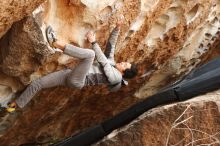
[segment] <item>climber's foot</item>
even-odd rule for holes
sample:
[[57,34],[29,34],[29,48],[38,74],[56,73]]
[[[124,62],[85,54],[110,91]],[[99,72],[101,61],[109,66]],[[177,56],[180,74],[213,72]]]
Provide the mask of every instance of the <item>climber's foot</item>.
[[10,102],[9,104],[8,102],[8,107],[4,107],[0,106],[0,117],[5,117],[3,116],[7,115],[7,113],[11,113],[15,112],[15,111],[17,107],[17,106],[16,102]]
[[10,102],[9,104],[8,102],[8,107],[6,108],[7,112],[11,113],[15,111],[17,107],[17,106],[16,102]]
[[53,43],[57,41],[56,35],[54,31],[51,26],[48,26],[46,29],[46,34],[47,40],[49,44],[52,48],[57,48],[53,45],[55,44]]
[[52,28],[53,27],[49,26],[46,28],[46,34],[47,40],[50,46],[53,50],[55,52],[62,52],[62,50],[56,47],[58,46],[56,46],[57,38],[55,32]]

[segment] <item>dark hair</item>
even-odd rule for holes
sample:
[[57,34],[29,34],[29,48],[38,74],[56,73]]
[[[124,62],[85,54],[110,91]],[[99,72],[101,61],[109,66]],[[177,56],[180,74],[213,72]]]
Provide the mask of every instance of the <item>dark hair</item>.
[[131,66],[131,68],[130,69],[126,69],[124,72],[123,78],[127,79],[131,79],[135,77],[136,76],[138,72],[137,67],[137,65],[132,63]]

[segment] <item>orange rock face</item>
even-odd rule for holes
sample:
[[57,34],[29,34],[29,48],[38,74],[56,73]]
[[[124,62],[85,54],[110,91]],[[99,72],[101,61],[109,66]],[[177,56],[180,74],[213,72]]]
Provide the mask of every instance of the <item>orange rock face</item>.
[[[74,68],[79,60],[60,53],[54,53],[46,42],[45,33],[45,29],[49,24],[53,27],[58,35],[58,38],[78,46],[85,48],[91,47],[84,37],[88,30],[95,30],[97,40],[104,51],[106,42],[111,31],[114,27],[118,16],[122,13],[125,17],[125,21],[122,27],[116,50],[116,58],[117,62],[126,61],[138,63],[139,67],[139,72],[138,77],[130,81],[128,87],[124,87],[116,93],[108,93],[106,86],[86,87],[81,90],[73,89],[65,87],[57,87],[41,91],[20,113],[15,119],[15,122],[11,122],[13,118],[0,121],[1,126],[6,120],[9,123],[7,128],[1,132],[0,145],[10,146],[36,142],[49,144],[60,140],[65,137],[72,135],[88,127],[96,124],[115,115],[120,112],[146,97],[155,93],[163,87],[176,80],[200,64],[219,55],[218,46],[219,46],[220,16],[220,5],[219,1],[213,0],[210,1],[204,0],[199,1],[189,0],[114,0],[110,1],[106,0],[100,1],[96,0],[92,1],[86,0],[48,0],[35,10],[31,16],[13,24],[12,28],[0,39],[0,68],[2,73],[0,76],[6,80],[0,80],[0,95],[2,95],[0,102],[2,105],[12,98],[15,93],[21,90],[31,82],[37,78],[64,68]],[[136,121],[137,126],[132,129],[128,129],[129,137],[134,136],[134,141],[126,141],[125,134],[122,132],[114,137],[119,140],[115,143],[111,143],[111,139],[103,141],[98,145],[164,145],[168,137],[168,145],[174,144],[182,139],[183,132],[187,136],[190,131],[174,131],[177,129],[172,129],[170,137],[168,135],[173,123],[189,104],[183,103],[171,106],[157,109],[153,114],[145,116],[143,120]],[[4,27],[9,27],[12,23],[20,19],[33,10],[25,5],[35,8],[42,1],[34,2],[17,5],[12,9],[8,9],[5,0],[0,5],[0,10],[6,15],[0,15],[0,23],[4,23]],[[203,126],[206,124],[200,124],[199,120],[203,119],[196,115],[210,116],[211,123],[218,124],[214,113],[220,114],[216,110],[211,113],[211,108],[220,105],[214,98],[213,101],[207,103],[207,113],[192,113],[197,118],[194,120],[188,120],[192,126],[197,125]],[[202,106],[198,106],[204,102],[201,101],[192,105],[192,108],[203,110],[206,103]],[[211,135],[220,127],[216,126],[209,126],[211,130],[207,132]],[[13,9],[16,14],[13,20],[9,19]],[[19,11],[20,5],[25,11]],[[6,28],[2,32],[0,28],[0,33],[5,33]],[[183,142],[187,144],[190,138]],[[12,5],[16,5],[15,0]],[[163,120],[158,121],[159,117]],[[160,128],[155,130],[154,127]]]
[[37,8],[44,0],[31,0],[21,1],[15,0],[17,1],[11,0],[2,0],[0,3],[0,23],[0,37],[10,28],[13,23],[20,20],[26,16],[31,14],[33,10]]

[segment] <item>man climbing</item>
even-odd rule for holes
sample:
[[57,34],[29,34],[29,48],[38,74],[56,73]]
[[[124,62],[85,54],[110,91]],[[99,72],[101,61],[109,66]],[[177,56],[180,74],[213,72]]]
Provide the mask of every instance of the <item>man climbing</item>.
[[[52,87],[59,86],[65,86],[82,89],[85,86],[89,86],[103,84],[108,84],[110,92],[116,91],[120,89],[121,85],[127,85],[127,81],[123,79],[130,79],[136,76],[137,72],[136,65],[128,62],[115,63],[114,59],[114,55],[115,47],[120,30],[120,28],[124,20],[122,16],[117,22],[116,26],[113,30],[110,36],[105,53],[105,56],[104,54],[96,41],[95,34],[91,31],[88,32],[86,36],[88,40],[92,45],[92,49],[86,49],[80,48],[70,44],[68,44],[63,41],[57,39],[55,34],[53,30],[50,26],[46,29],[46,35],[49,43],[52,48],[57,48],[63,51],[63,53],[71,56],[77,58],[81,59],[81,61],[75,68],[71,69],[66,69],[51,73],[32,82],[18,98],[14,101],[8,104],[7,112],[13,112],[17,107],[22,108],[28,103],[39,90]],[[94,61],[95,56],[96,60]]]

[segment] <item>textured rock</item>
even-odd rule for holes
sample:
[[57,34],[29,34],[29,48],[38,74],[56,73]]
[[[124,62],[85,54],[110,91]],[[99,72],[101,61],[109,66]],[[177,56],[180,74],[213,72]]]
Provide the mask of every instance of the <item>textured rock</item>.
[[[182,8],[190,8],[184,11],[186,12],[181,14],[184,16],[181,20],[188,20],[181,23],[185,24],[185,25],[174,28],[173,29],[180,29],[173,33],[171,28],[170,32],[169,32],[171,36],[167,35],[167,38],[163,38],[164,41],[159,44],[160,48],[156,48],[155,55],[157,56],[153,56],[153,64],[160,68],[158,71],[157,69],[152,77],[151,75],[150,82],[148,80],[141,89],[137,93],[136,91],[136,96],[140,98],[148,96],[158,91],[162,86],[167,84],[171,78],[175,78],[181,74],[188,72],[193,68],[197,66],[202,60],[201,55],[204,59],[205,53],[213,51],[210,49],[214,48],[219,41],[220,24],[218,19],[220,12],[220,7],[219,3],[212,6],[204,1],[203,6],[195,2],[179,3]],[[167,62],[163,63],[164,62],[163,58],[170,54],[173,54]],[[175,18],[169,17],[175,20],[179,20],[176,18],[177,15],[170,15]],[[151,42],[154,37],[150,36],[148,42]],[[166,51],[161,50],[161,48],[166,49]],[[162,14],[159,18],[163,19]],[[153,25],[152,29],[157,25]],[[208,11],[210,13],[205,13]],[[172,21],[168,23],[169,25]],[[211,9],[208,8],[211,7]],[[191,16],[194,15],[194,17]],[[158,40],[158,38],[155,39]]]
[[[91,29],[96,31],[97,35],[97,39],[103,49],[109,34],[115,25],[116,19],[119,14],[125,15],[125,21],[117,44],[116,57],[117,61],[133,61],[139,64],[140,71],[137,78],[129,82],[130,86],[125,87],[116,93],[109,93],[105,86],[93,87],[87,87],[81,90],[59,87],[44,90],[33,99],[31,103],[26,106],[9,129],[3,132],[0,139],[0,145],[18,145],[24,143],[40,142],[47,143],[56,141],[76,133],[87,127],[91,126],[113,116],[149,95],[153,94],[168,84],[178,79],[196,66],[206,61],[219,55],[219,28],[220,2],[216,0],[209,1],[205,0],[198,1],[190,0],[125,0],[103,1],[73,0],[49,0],[35,10],[32,17],[28,17],[13,25],[12,29],[1,39],[1,71],[11,77],[17,84],[21,82],[25,85],[39,77],[55,71],[68,67],[72,68],[77,64],[77,60],[59,53],[51,54],[51,49],[47,47],[45,40],[45,29],[47,25],[51,25],[55,30],[59,38],[68,41],[73,38],[73,44],[83,47],[90,47],[88,43],[85,39],[85,33]],[[164,144],[164,138],[171,127],[165,126],[157,129],[154,135],[150,132],[156,129],[149,127],[150,130],[145,133],[141,131],[136,136],[138,140],[136,145],[140,145],[149,140],[145,145],[150,144],[150,141],[153,136],[158,135],[164,127],[168,130],[160,135],[162,136],[152,140],[153,142],[158,141],[157,144]],[[169,116],[154,114],[152,122],[156,121],[158,117],[168,118],[173,117],[166,124],[174,121],[186,107],[187,103],[181,103],[169,107],[169,110],[160,109],[158,110],[166,113],[169,111]],[[4,84],[0,91],[5,98],[13,95],[13,93],[22,88],[15,87],[11,84]],[[207,105],[211,107],[220,104],[215,100]],[[196,109],[203,109],[199,102],[192,106]],[[142,122],[140,128],[143,124],[144,129],[148,129],[148,123]],[[220,128],[209,125],[210,133],[215,132],[212,128]],[[192,121],[192,125],[201,125],[196,121]],[[215,120],[215,116],[209,115],[211,120]],[[170,141],[172,144],[176,142],[173,137]],[[124,145],[123,141],[117,144]],[[177,139],[182,138],[178,134]],[[102,142],[108,145],[108,142]],[[176,134],[172,133],[172,137]],[[151,133],[152,137],[148,137]]]
[[32,17],[27,17],[21,21],[14,24],[8,33],[8,34],[3,37],[1,41],[1,48],[0,46],[2,56],[1,57],[1,70],[5,73],[11,76],[18,77],[19,77],[22,82],[27,84],[29,80],[30,74],[37,70],[39,66],[40,65],[44,62],[49,53],[49,51],[47,48],[46,42],[43,40],[43,36],[39,26]]
[[159,146],[182,145],[211,145],[216,146],[220,145],[219,138],[220,140],[220,104],[219,95],[220,91],[218,91],[201,96],[195,98],[186,102],[174,104],[153,109],[147,112],[128,125],[127,125],[120,129],[116,130],[110,134],[101,141],[92,146]]
[[22,90],[23,89],[23,85],[15,78],[8,76],[3,73],[0,73],[0,84],[1,82],[0,89],[0,102],[3,106],[7,105],[8,101],[13,97],[15,93]]
[[0,5],[0,37],[10,28],[13,23],[14,22],[15,22],[22,19],[23,17],[28,15],[31,14],[34,9],[41,4],[44,0],[27,0],[23,1],[17,0],[1,0]]

